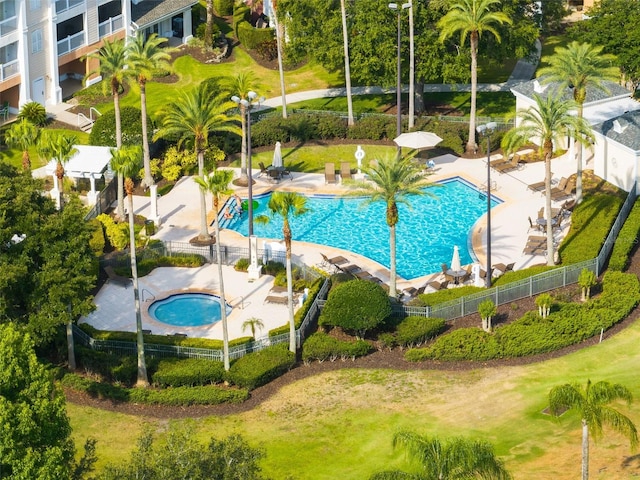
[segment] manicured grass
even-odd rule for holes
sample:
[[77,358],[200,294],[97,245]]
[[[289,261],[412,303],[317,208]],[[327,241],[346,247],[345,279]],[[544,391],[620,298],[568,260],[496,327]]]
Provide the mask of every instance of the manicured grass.
[[[15,149],[7,149],[3,154],[1,158],[3,162],[8,163],[18,168],[22,168],[22,151]],[[76,144],[87,145],[89,136],[87,133],[75,130],[59,129],[46,129],[49,131],[56,132],[60,132],[75,136],[77,140]],[[32,165],[32,169],[35,169],[44,166],[48,163],[49,159],[39,158],[36,146],[29,149],[30,160]]]
[[538,69],[549,66],[548,59],[550,57],[554,54],[555,49],[559,47],[561,48],[566,46],[571,41],[568,37],[564,35],[555,35],[547,37],[542,40],[542,46],[541,59],[538,66]]
[[[262,445],[268,456],[263,462],[265,474],[272,478],[286,478],[294,471],[296,480],[347,479],[363,479],[380,470],[395,468],[411,470],[403,451],[393,451],[391,443],[394,432],[403,428],[444,438],[455,434],[491,441],[516,479],[542,478],[571,479],[580,476],[580,419],[572,412],[557,420],[542,414],[550,388],[562,383],[607,380],[627,385],[636,397],[640,396],[640,385],[636,382],[637,358],[640,353],[640,321],[599,345],[556,359],[531,365],[459,371],[402,371],[347,369],[320,374],[286,386],[253,410],[224,417],[204,417],[193,429],[193,434],[202,441],[212,435],[219,437],[239,432],[253,445]],[[95,409],[68,406],[78,445],[88,436],[98,437],[98,457],[112,461],[126,461],[128,454],[135,446],[133,439],[143,421],[139,418],[101,412],[97,416]],[[633,468],[624,469],[623,462],[630,454],[628,442],[607,428],[601,442],[591,444],[591,471],[593,479],[632,478]],[[614,406],[640,424],[640,400],[628,408],[621,403]],[[153,427],[162,428],[163,420],[146,419]],[[124,441],[112,441],[124,435]]]
[[481,59],[479,62],[478,71],[478,83],[501,83],[507,81],[517,62],[517,59],[513,58],[504,60],[503,62],[491,61],[490,62],[485,59]]

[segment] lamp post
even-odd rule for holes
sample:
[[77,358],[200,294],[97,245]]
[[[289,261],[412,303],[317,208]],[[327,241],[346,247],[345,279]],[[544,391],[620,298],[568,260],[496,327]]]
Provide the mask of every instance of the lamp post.
[[[396,10],[397,14],[397,93],[396,97],[397,107],[397,132],[396,137],[402,133],[401,116],[401,90],[402,86],[401,81],[401,16],[402,10],[412,7],[411,3],[402,3],[404,4],[394,3],[389,3],[388,7],[393,10]],[[397,146],[397,155],[399,159],[401,156],[401,147]]]
[[492,280],[491,261],[491,173],[490,150],[490,138],[492,133],[497,129],[497,122],[490,122],[483,125],[479,125],[476,129],[479,135],[484,135],[487,140],[487,180],[486,184],[487,206],[487,216],[486,239],[487,244],[486,265],[486,287],[490,289]]

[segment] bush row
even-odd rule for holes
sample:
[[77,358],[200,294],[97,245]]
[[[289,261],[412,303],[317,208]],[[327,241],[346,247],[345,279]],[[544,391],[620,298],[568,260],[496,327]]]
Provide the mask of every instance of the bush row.
[[345,360],[349,358],[354,359],[361,356],[367,355],[372,349],[371,345],[367,342],[360,339],[353,341],[342,341],[322,332],[316,332],[307,338],[303,346],[302,354],[302,358],[305,363],[316,360],[322,362],[326,360],[334,361],[337,359]]
[[379,335],[379,339],[384,346],[388,348],[401,347],[412,347],[417,346],[435,337],[445,329],[446,324],[444,319],[415,316],[408,316],[397,325],[395,333],[384,333]]
[[623,271],[627,268],[630,254],[637,244],[640,231],[640,200],[637,200],[630,212],[627,219],[618,236],[614,245],[609,261],[609,269],[617,271]]
[[248,22],[244,21],[237,24],[237,37],[241,44],[246,48],[250,50],[256,49],[260,44],[272,41],[274,37],[274,30],[270,28],[255,28]]
[[287,345],[279,344],[264,349],[242,357],[235,361],[227,374],[227,378],[234,384],[240,387],[250,390],[266,384],[285,373],[293,367],[296,361],[295,354],[287,349]]
[[493,334],[485,332],[477,328],[458,329],[437,339],[434,344],[426,348],[409,350],[405,356],[408,361],[420,361],[426,359],[449,360],[471,360],[480,361],[495,358],[518,357],[548,352],[567,346],[575,344],[600,333],[601,329],[606,330],[626,317],[640,301],[640,283],[635,275],[609,271],[603,276],[603,289],[601,295],[583,304],[561,303],[554,305],[548,317],[544,319],[535,312],[529,312],[513,323],[497,328]]
[[166,358],[158,362],[157,369],[151,378],[154,385],[162,387],[203,386],[205,385],[223,383],[225,377],[224,362],[193,358],[182,359],[178,358]]
[[[301,307],[296,312],[294,316],[295,328],[298,329],[303,321],[321,288],[324,281],[324,278],[319,278],[312,283],[309,287],[309,293],[307,298]],[[277,336],[282,334],[289,333],[290,326],[287,324],[274,328],[269,331],[269,337]]]

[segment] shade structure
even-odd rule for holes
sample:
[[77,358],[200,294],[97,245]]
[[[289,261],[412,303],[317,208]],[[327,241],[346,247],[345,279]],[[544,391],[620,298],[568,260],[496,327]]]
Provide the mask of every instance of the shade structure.
[[432,132],[418,131],[413,132],[403,133],[394,139],[394,143],[400,147],[412,148],[418,150],[433,147],[442,141],[442,138]]
[[278,168],[283,166],[283,162],[281,148],[281,144],[278,140],[278,142],[276,142],[273,157],[272,166]]
[[451,270],[458,271],[462,270],[461,269],[461,262],[460,257],[459,250],[458,246],[454,246],[453,256],[451,262],[450,266]]

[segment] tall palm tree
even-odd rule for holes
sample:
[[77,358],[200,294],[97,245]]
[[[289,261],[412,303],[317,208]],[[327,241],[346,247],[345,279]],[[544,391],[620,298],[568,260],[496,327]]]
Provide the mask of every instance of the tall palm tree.
[[353,107],[351,86],[350,67],[347,20],[345,0],[340,0],[343,37],[344,63],[345,63],[345,83],[347,96],[348,116],[348,125],[350,126],[354,125]]
[[207,176],[200,176],[195,178],[196,183],[200,186],[201,192],[207,192],[213,195],[214,226],[216,250],[216,255],[218,271],[221,311],[221,318],[223,330],[223,358],[225,371],[228,371],[230,367],[229,354],[229,344],[224,287],[220,241],[220,234],[218,214],[220,205],[220,200],[223,195],[228,195],[233,191],[229,188],[229,184],[233,178],[233,172],[229,170],[217,170]]
[[[124,67],[127,63],[127,50],[123,39],[117,39],[112,42],[105,40],[104,45],[96,52],[91,54],[86,58],[99,60],[99,64],[98,68],[90,72],[85,78],[95,75],[100,75],[106,81],[102,83],[103,92],[111,94],[113,98],[115,119],[116,137],[116,148],[122,147],[122,135],[120,102],[119,100],[120,90],[125,83],[127,75],[131,72]],[[117,174],[118,190],[118,200],[116,213],[119,218],[124,218],[124,188],[123,184],[124,180],[121,174]]]
[[205,47],[209,48],[213,48],[213,25],[214,21],[213,8],[213,0],[206,0],[206,21],[205,28],[204,43]]
[[[290,343],[289,348],[291,352],[295,353],[296,349],[295,326],[293,300],[293,286],[291,256],[292,248],[291,249],[292,234],[289,219],[291,215],[295,217],[303,215],[308,212],[307,203],[307,198],[295,192],[274,192],[267,204],[272,216],[280,216],[283,221],[283,234],[286,250],[286,270],[288,301],[289,318],[290,328]],[[254,219],[259,223],[265,223],[269,221],[269,217],[262,215]]]
[[381,201],[386,204],[386,220],[390,233],[390,280],[389,297],[396,298],[396,226],[400,220],[398,208],[398,202],[410,206],[409,196],[426,194],[425,188],[432,186],[408,156],[397,159],[391,156],[379,160],[377,165],[365,167],[361,170],[368,176],[368,181],[354,182],[355,190],[350,191],[350,195],[364,195],[370,197],[366,200],[370,203]]
[[127,65],[135,77],[140,89],[141,114],[143,145],[144,177],[143,182],[145,186],[149,187],[155,183],[151,173],[150,158],[148,136],[146,95],[146,84],[158,70],[170,70],[170,53],[174,50],[161,45],[168,40],[159,36],[155,33],[146,38],[143,32],[138,31],[127,45]]
[[142,329],[142,324],[137,269],[137,264],[134,223],[134,212],[133,199],[134,183],[132,179],[136,176],[139,171],[142,161],[142,149],[138,146],[124,146],[119,149],[110,149],[114,169],[125,178],[124,187],[127,194],[128,204],[129,229],[130,241],[130,257],[134,294],[134,304],[136,319],[137,345],[137,358],[138,362],[137,377],[137,386],[142,387],[148,387],[149,385],[144,349],[144,339]]
[[[227,82],[226,86],[231,94],[236,96],[242,100],[246,100],[250,102],[249,93],[255,89],[256,81],[255,76],[250,72],[241,72]],[[239,105],[241,116],[241,133],[242,137],[241,142],[241,167],[240,178],[237,182],[238,185],[248,185],[247,154],[247,138],[246,131],[247,127],[246,108],[248,108],[241,104]]]
[[40,155],[45,158],[52,159],[56,159],[57,163],[55,174],[57,181],[58,193],[58,197],[56,201],[59,209],[63,207],[63,200],[64,188],[63,184],[65,171],[64,166],[78,150],[74,146],[77,141],[77,137],[65,133],[55,132],[43,132],[40,141],[38,150]]
[[[575,41],[568,44],[566,48],[555,48],[555,54],[549,58],[549,66],[538,70],[538,76],[543,78],[543,82],[559,82],[561,88],[571,88],[573,92],[573,98],[578,106],[577,113],[579,118],[583,118],[583,108],[587,93],[591,88],[607,92],[607,88],[603,82],[608,81],[617,81],[620,76],[619,68],[614,66],[615,57],[610,54],[602,54],[603,47],[593,46],[587,43],[579,43]],[[582,163],[583,151],[581,143],[577,151],[576,159],[577,163],[576,202],[580,202],[582,198]]]
[[25,119],[19,121],[12,124],[5,134],[5,143],[11,148],[19,148],[22,152],[22,166],[24,171],[31,171],[31,164],[29,152],[29,148],[35,146],[38,142],[40,135],[40,128]]
[[283,119],[288,117],[287,112],[286,93],[284,76],[282,47],[284,31],[284,26],[279,22],[277,8],[277,0],[272,0],[272,7],[276,37],[277,55],[281,90],[282,112]]
[[536,105],[518,112],[520,119],[520,125],[508,131],[503,138],[502,147],[507,155],[513,152],[533,139],[540,139],[540,151],[545,161],[545,174],[547,249],[547,265],[552,266],[555,262],[551,216],[551,159],[553,152],[554,143],[562,142],[569,132],[575,134],[578,141],[586,144],[594,139],[591,127],[583,118],[579,118],[569,113],[577,107],[573,100],[563,100],[560,92],[543,97],[537,94],[533,95]]
[[501,6],[501,0],[461,0],[452,5],[446,15],[439,20],[438,26],[441,30],[439,41],[443,41],[460,31],[461,36],[461,44],[465,43],[467,34],[470,38],[471,58],[471,108],[470,113],[469,136],[466,148],[467,153],[474,153],[476,149],[475,135],[476,131],[475,123],[476,119],[477,79],[477,61],[479,40],[483,32],[488,32],[494,35],[497,41],[501,41],[501,37],[494,26],[496,24],[511,24],[512,20],[504,13],[490,10],[495,5]]
[[589,442],[589,433],[596,439],[602,436],[603,425],[606,424],[629,439],[632,449],[638,444],[637,430],[634,424],[630,419],[607,404],[617,400],[622,400],[631,403],[633,398],[631,392],[623,385],[602,381],[593,384],[588,379],[586,387],[576,384],[569,384],[553,387],[549,393],[549,404],[551,413],[557,415],[565,409],[576,410],[581,417],[582,425],[582,480],[588,480]]
[[455,438],[443,442],[436,438],[431,438],[408,431],[401,431],[394,436],[393,443],[394,447],[401,446],[407,450],[409,457],[420,462],[423,468],[422,472],[414,475],[399,471],[390,471],[378,473],[369,478],[373,480],[413,479],[418,480],[459,480],[475,478],[481,478],[497,480],[506,480],[512,478],[502,462],[496,456],[492,445],[486,441]]
[[[156,134],[156,138],[178,139],[179,146],[185,143],[192,143],[198,159],[198,174],[202,179],[204,175],[204,154],[208,146],[209,135],[214,132],[226,132],[241,133],[233,121],[237,121],[237,116],[227,114],[236,105],[229,101],[225,101],[221,95],[217,95],[205,84],[200,84],[196,89],[181,94],[178,99],[161,112],[161,127]],[[205,192],[201,189],[200,193],[201,213],[201,227],[198,239],[202,241],[210,240],[211,236],[208,231]]]

